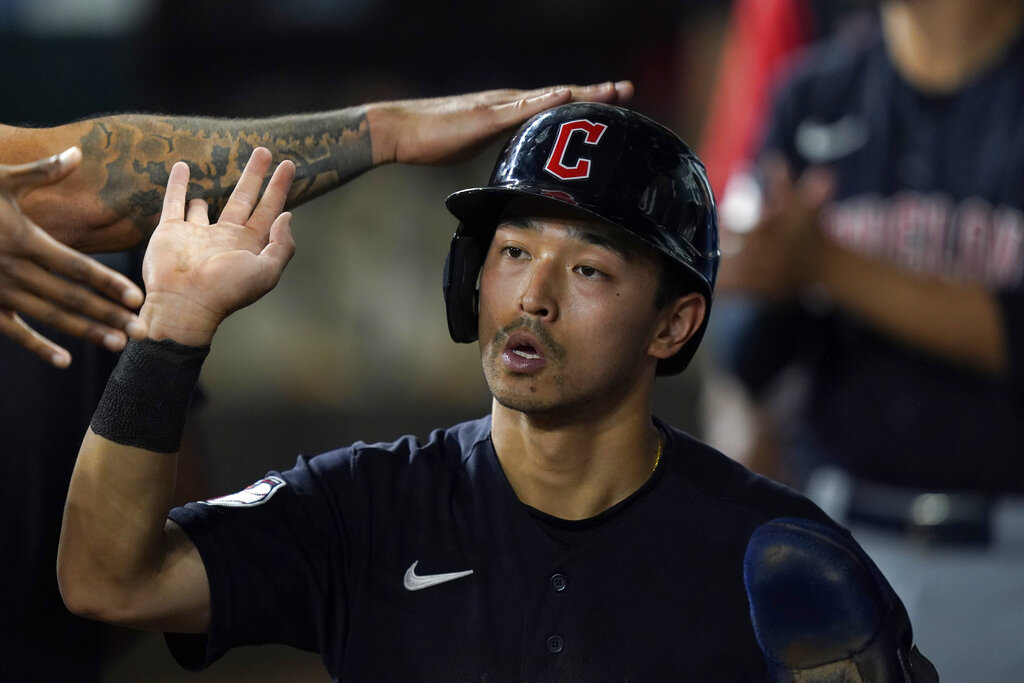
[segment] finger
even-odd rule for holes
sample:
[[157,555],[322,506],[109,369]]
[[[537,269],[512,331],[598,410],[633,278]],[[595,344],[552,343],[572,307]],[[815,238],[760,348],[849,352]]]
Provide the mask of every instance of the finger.
[[514,126],[539,113],[553,107],[569,102],[571,98],[571,91],[567,88],[558,88],[558,89],[543,91],[538,94],[519,98],[515,100],[504,104],[492,106],[494,117],[491,122],[495,133]]
[[48,184],[56,181],[65,176],[78,166],[82,156],[81,150],[77,147],[71,147],[62,153],[32,162],[14,166],[1,167],[5,172],[0,173],[3,180],[1,184],[15,194],[35,186]]
[[504,94],[503,101],[508,102],[514,99],[532,98],[556,91],[568,90],[570,99],[576,101],[603,101],[612,97],[617,97],[620,93],[620,88],[623,96],[632,94],[633,87],[631,81],[621,81],[615,82],[607,81],[605,82],[587,85],[565,84],[522,91],[508,90],[492,91],[496,96],[500,93]]
[[292,230],[291,225],[292,213],[286,212],[276,218],[270,228],[270,240],[260,253],[259,257],[261,268],[260,273],[261,287],[265,293],[277,286],[282,274],[295,252],[295,243],[292,239]]
[[437,98],[433,100],[420,100],[424,102],[434,102],[438,104],[449,104],[462,100],[492,107],[510,103],[520,100],[534,97],[557,90],[565,88],[569,86],[550,86],[541,88],[526,90],[507,88],[501,88],[454,96]]
[[614,85],[618,104],[624,104],[631,101],[635,93],[634,83],[628,80],[616,81]]
[[571,88],[572,96],[572,101],[586,101],[606,103],[611,103],[617,101],[618,94],[614,83],[610,81],[604,83],[586,86],[575,86]]
[[289,212],[284,212],[275,219],[270,229],[269,243],[261,252],[261,257],[265,257],[279,264],[279,270],[283,270],[294,254],[295,246],[291,230],[290,221],[293,215]]
[[56,368],[62,369],[68,367],[71,361],[71,355],[67,350],[44,337],[30,327],[16,314],[10,311],[0,311],[0,332],[8,337],[17,344],[25,348]]
[[[5,299],[12,309],[37,317],[50,312],[37,306],[34,310],[16,305],[17,295],[20,291],[47,302],[73,314],[81,315],[104,324],[119,331],[123,330],[135,338],[144,336],[146,328],[136,315],[114,302],[102,297],[86,287],[59,277],[40,265],[30,261],[20,260],[7,267],[6,275],[18,284],[21,289],[7,292]],[[84,267],[107,270],[96,262],[85,262]],[[124,279],[120,274],[109,272],[102,275]],[[71,269],[78,268],[77,262]]]
[[257,231],[261,236],[265,236],[281,213],[284,208],[295,173],[295,164],[289,160],[284,160],[275,170],[256,208],[246,222],[247,226]]
[[27,291],[7,292],[2,303],[3,307],[31,318],[40,325],[81,338],[115,352],[123,349],[127,341],[126,333],[95,320],[86,318],[63,309],[50,300],[44,299]]
[[629,81],[609,82],[585,86],[567,85],[528,91],[520,94],[517,99],[494,108],[502,114],[501,126],[506,127],[514,125],[547,109],[573,101],[587,101],[613,104],[628,101],[633,95],[633,84]]
[[189,201],[186,219],[189,223],[205,226],[209,226],[209,207],[207,202],[201,198],[195,198]]
[[268,149],[258,146],[252,153],[224,209],[219,216],[219,222],[233,223],[239,225],[245,225],[257,201],[263,181],[272,159],[272,155]]
[[188,182],[190,174],[188,166],[185,162],[178,161],[173,165],[168,179],[160,222],[184,220],[185,204]]
[[94,289],[113,300],[133,309],[142,305],[144,298],[142,290],[127,277],[105,266],[94,259],[80,253],[58,241],[40,228],[36,227],[32,232],[26,253],[37,263]]

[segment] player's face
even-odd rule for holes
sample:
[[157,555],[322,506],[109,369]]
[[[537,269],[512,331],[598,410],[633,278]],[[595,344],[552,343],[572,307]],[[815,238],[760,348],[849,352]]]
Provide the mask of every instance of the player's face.
[[501,220],[491,244],[481,274],[480,337],[483,370],[493,396],[504,407],[529,413],[607,409],[622,400],[623,396],[648,392],[657,360],[647,353],[659,324],[659,314],[654,305],[660,270],[652,255],[624,241],[622,230],[572,213],[521,212],[528,217]]

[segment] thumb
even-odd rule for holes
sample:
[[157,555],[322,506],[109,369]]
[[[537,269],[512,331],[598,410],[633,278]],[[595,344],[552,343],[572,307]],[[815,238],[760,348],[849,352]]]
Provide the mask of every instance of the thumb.
[[82,151],[77,147],[72,147],[57,155],[20,165],[0,167],[0,185],[16,195],[33,187],[49,184],[57,181],[64,177],[77,167],[82,158]]
[[277,217],[271,225],[268,244],[263,248],[260,255],[275,262],[277,270],[282,271],[294,254],[295,248],[294,240],[291,231],[290,221],[292,216],[291,212],[284,212]]

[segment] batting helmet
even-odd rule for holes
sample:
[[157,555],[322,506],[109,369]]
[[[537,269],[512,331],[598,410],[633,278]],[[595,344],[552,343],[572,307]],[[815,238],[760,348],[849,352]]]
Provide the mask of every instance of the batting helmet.
[[[570,206],[621,228],[668,258],[705,298],[710,311],[719,258],[716,207],[704,166],[693,151],[670,130],[641,115],[619,107],[596,103],[574,103],[551,109],[530,119],[514,134],[501,153],[487,186],[455,192],[446,199],[447,208],[460,220],[445,266],[444,291],[450,335],[457,342],[472,342],[478,338],[478,276],[503,206],[516,197],[534,197]],[[677,354],[658,363],[658,375],[679,373],[691,360],[707,325],[707,313],[699,329]]]

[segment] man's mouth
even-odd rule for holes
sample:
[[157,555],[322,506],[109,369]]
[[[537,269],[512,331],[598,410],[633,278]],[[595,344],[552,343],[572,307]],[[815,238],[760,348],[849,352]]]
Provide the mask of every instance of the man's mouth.
[[526,345],[518,345],[511,349],[512,353],[526,359],[540,359],[541,357],[532,346]]
[[539,372],[547,365],[546,350],[544,346],[529,330],[517,330],[511,332],[507,338],[500,354],[506,368],[517,374],[533,374]]

